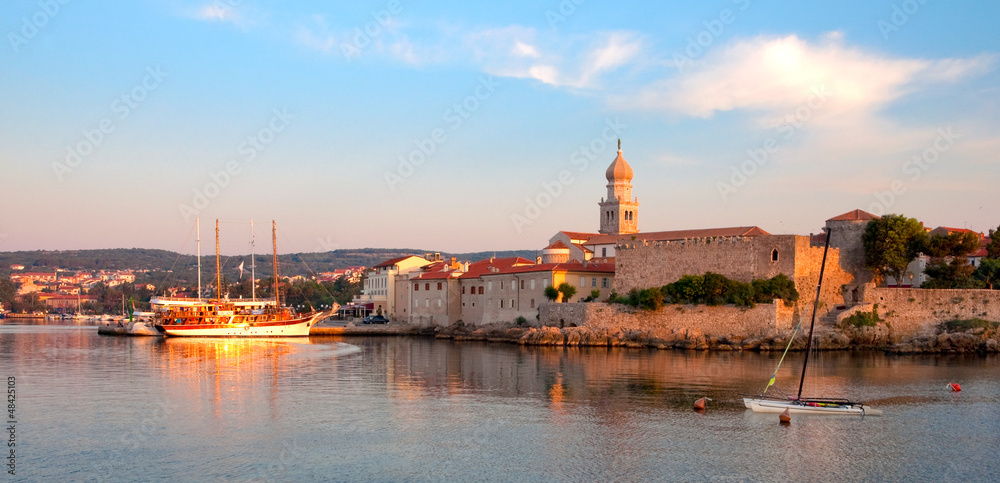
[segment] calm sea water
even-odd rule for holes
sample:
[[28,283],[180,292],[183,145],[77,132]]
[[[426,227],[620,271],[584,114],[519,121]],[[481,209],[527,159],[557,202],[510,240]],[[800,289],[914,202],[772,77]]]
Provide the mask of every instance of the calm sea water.
[[[423,338],[320,338],[267,340],[127,338],[99,336],[95,327],[7,321],[0,326],[0,369],[16,379],[17,474],[8,481],[690,481],[998,481],[1000,472],[1000,359],[992,356],[887,356],[879,354],[818,353],[807,376],[807,395],[853,396],[885,411],[883,418],[796,416],[790,425],[780,426],[776,416],[745,411],[738,394],[759,392],[774,368],[778,354],[703,353],[633,349],[572,349],[445,341]],[[779,374],[779,383],[789,390],[796,388],[801,355],[791,354]],[[704,414],[691,411],[692,402],[701,395],[713,398]],[[948,392],[948,382],[961,383],[963,392]]]

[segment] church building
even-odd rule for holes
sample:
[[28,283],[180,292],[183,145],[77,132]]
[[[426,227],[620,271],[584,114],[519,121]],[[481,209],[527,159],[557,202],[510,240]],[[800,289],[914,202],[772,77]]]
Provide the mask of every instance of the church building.
[[[683,275],[694,274],[700,275],[710,271],[743,282],[771,278],[782,273],[794,281],[801,295],[800,306],[808,300],[809,307],[814,298],[823,252],[824,237],[789,235],[773,235],[757,226],[749,225],[743,226],[643,232],[639,230],[639,201],[632,193],[633,169],[625,159],[620,142],[617,155],[606,171],[607,196],[598,203],[600,214],[598,232],[560,231],[549,239],[549,245],[539,252],[543,263],[592,262],[614,264],[614,291],[623,294],[635,288],[659,287],[676,281]],[[857,259],[860,233],[856,226],[832,237],[822,298],[831,307],[844,303],[850,286],[865,280],[863,265]],[[827,221],[827,230],[836,225],[845,214]],[[843,261],[840,252],[841,245],[845,249]]]

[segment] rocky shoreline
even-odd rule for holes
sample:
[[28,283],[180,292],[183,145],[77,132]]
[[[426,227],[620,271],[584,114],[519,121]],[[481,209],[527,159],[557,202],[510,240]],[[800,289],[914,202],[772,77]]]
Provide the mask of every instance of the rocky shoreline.
[[[455,325],[437,330],[435,338],[462,341],[477,341],[511,343],[523,345],[585,347],[622,347],[692,350],[735,351],[784,351],[791,337],[793,331],[785,331],[758,337],[717,337],[703,334],[693,329],[672,332],[667,336],[641,330],[623,330],[593,329],[586,327],[523,327],[513,326],[469,327]],[[953,331],[940,327],[933,333],[928,332],[906,340],[893,340],[891,332],[885,325],[873,327],[818,327],[812,345],[818,350],[876,350],[899,354],[942,353],[1000,353],[1000,332],[994,328],[977,328]],[[807,329],[803,328],[796,336],[789,350],[800,351],[806,348]]]

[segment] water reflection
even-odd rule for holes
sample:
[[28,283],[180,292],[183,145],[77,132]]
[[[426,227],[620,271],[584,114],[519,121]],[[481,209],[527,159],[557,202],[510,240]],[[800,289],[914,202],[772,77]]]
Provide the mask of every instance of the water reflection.
[[[842,352],[814,354],[807,377],[807,394],[858,396],[886,411],[883,419],[797,417],[789,427],[778,426],[775,417],[746,412],[737,395],[760,391],[772,372],[780,354],[716,353],[614,348],[549,348],[412,338],[175,339],[103,337],[93,327],[21,325],[0,327],[0,361],[16,375],[23,399],[22,416],[32,430],[25,463],[28,480],[131,480],[138,474],[150,479],[204,480],[208,479],[438,481],[495,479],[560,481],[601,480],[884,480],[984,480],[1000,471],[995,455],[1000,449],[1000,384],[995,377],[998,358],[965,355],[904,357]],[[791,392],[797,387],[802,354],[791,354],[779,374],[779,383]],[[702,415],[690,410],[693,400],[704,395],[714,399]],[[947,392],[946,382],[961,382],[963,393]],[[95,461],[102,461],[98,474],[71,468],[90,468]]]

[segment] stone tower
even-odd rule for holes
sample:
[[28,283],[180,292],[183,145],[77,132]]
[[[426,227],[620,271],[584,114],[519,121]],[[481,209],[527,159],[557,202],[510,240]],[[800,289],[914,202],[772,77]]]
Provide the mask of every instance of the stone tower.
[[600,234],[630,234],[639,232],[637,223],[639,202],[632,195],[632,185],[633,171],[622,155],[620,138],[619,140],[617,156],[606,171],[608,196],[599,203],[601,213]]

